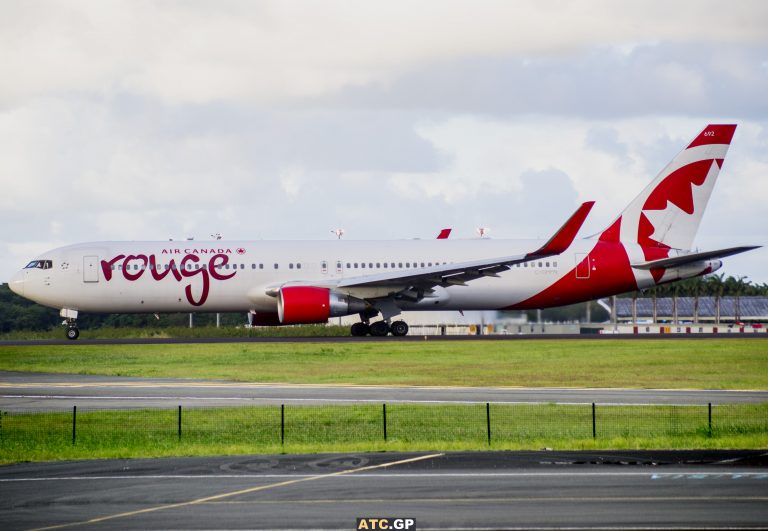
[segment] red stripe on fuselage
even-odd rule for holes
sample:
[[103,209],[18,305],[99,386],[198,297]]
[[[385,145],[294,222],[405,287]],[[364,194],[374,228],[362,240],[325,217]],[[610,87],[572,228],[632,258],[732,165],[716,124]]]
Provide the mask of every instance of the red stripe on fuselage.
[[[637,286],[628,255],[622,243],[618,242],[616,237],[620,230],[621,217],[603,233],[595,246],[585,259],[559,280],[539,293],[521,302],[502,309],[509,310],[536,309],[571,304],[623,292],[636,290]],[[577,278],[576,270],[582,271],[587,267],[590,273],[589,278]]]

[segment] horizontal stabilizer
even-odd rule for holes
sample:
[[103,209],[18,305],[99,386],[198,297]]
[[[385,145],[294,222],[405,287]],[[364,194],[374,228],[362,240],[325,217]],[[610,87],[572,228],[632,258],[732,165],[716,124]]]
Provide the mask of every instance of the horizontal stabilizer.
[[632,264],[632,268],[646,270],[660,268],[668,268],[679,267],[688,264],[701,261],[722,258],[756,249],[762,246],[742,246],[718,250],[688,254],[679,256],[640,263]]

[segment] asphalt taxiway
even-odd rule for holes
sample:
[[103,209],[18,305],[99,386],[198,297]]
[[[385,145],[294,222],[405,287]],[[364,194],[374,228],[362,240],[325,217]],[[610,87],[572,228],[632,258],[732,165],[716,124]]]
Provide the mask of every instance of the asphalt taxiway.
[[273,404],[371,403],[554,403],[643,404],[723,404],[768,402],[768,391],[705,390],[542,388],[424,387],[354,385],[266,384],[208,380],[120,377],[14,372],[0,371],[0,409],[10,411],[69,410],[74,405],[83,408],[115,409],[182,406],[187,407],[220,407]]
[[645,452],[562,452],[408,453],[289,455],[123,460],[22,464],[0,467],[0,518],[4,530],[47,529],[354,529],[357,517],[406,517],[416,519],[417,529],[735,529],[764,528],[768,519],[768,459],[762,451]]

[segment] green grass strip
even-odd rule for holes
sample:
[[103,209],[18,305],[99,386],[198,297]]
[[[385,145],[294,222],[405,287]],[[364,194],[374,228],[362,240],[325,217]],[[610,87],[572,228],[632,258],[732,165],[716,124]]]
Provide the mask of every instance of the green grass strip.
[[442,341],[429,339],[417,342],[376,341],[357,343],[255,343],[144,345],[85,345],[76,343],[59,346],[0,346],[0,370],[129,376],[194,378],[273,383],[358,384],[448,386],[520,386],[733,389],[768,389],[768,339],[589,340]]
[[282,432],[280,406],[184,409],[181,414],[181,433],[179,437],[179,409],[111,410],[77,410],[73,442],[73,413],[3,413],[0,431],[0,462],[96,458],[118,458],[295,452],[514,449],[610,449],[763,448],[768,447],[768,404],[713,405],[711,429],[707,406],[597,406],[593,434],[592,405],[519,404],[490,404],[491,442],[488,438],[486,405],[414,405],[396,404],[387,406],[387,438],[385,442],[382,405],[359,405],[286,406]]

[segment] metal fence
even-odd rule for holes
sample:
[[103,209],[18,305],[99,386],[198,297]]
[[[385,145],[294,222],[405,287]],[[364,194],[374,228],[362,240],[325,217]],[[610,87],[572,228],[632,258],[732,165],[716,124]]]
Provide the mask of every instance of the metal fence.
[[52,448],[63,445],[74,445],[90,448],[151,445],[171,445],[180,443],[229,445],[332,444],[400,441],[405,442],[482,442],[487,444],[544,440],[674,437],[717,437],[731,435],[768,435],[768,404],[704,405],[501,404],[375,404],[251,406],[227,408],[183,408],[108,410],[73,408],[71,412],[1,412],[0,417],[0,449],[21,445]]

